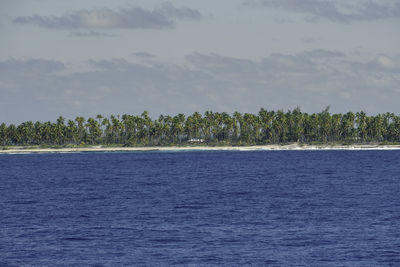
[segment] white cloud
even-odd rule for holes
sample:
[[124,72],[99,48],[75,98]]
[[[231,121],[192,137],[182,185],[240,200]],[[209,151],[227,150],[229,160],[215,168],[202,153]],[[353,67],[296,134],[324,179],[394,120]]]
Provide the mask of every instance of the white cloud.
[[42,16],[36,14],[32,16],[18,17],[13,20],[14,23],[25,24],[32,24],[51,29],[113,29],[117,28],[124,29],[158,29],[171,28],[176,20],[199,20],[203,18],[199,11],[186,7],[182,7],[178,8],[169,3],[165,3],[160,6],[150,10],[139,7],[125,8],[116,11],[108,8],[97,8],[89,10],[81,10],[61,16]]
[[248,0],[243,3],[248,6],[261,6],[286,10],[292,12],[305,14],[311,17],[306,18],[309,21],[314,21],[317,19],[326,19],[334,22],[347,23],[355,21],[368,21],[391,18],[400,18],[400,1],[374,0],[346,1],[342,0],[333,1],[327,0]]
[[[194,53],[186,56],[184,65],[168,64],[154,60],[144,63],[134,63],[124,59],[102,60],[89,60],[92,71],[59,74],[65,67],[63,63],[43,60],[9,60],[0,62],[0,121],[42,120],[55,119],[56,114],[71,117],[82,115],[140,113],[144,110],[149,110],[152,115],[186,113],[209,110],[232,112],[236,110],[243,112],[256,112],[262,107],[269,109],[285,109],[299,106],[306,112],[317,112],[330,104],[333,112],[342,112],[364,110],[368,112],[400,112],[398,101],[400,97],[400,74],[392,69],[399,61],[394,57],[380,55],[366,63],[347,60],[340,51],[316,50],[293,55],[281,54],[273,54],[259,61],[228,57],[216,54],[206,54]],[[371,106],[382,108],[370,111]],[[21,115],[16,111],[25,111]]]
[[155,56],[155,55],[145,52],[140,51],[138,52],[133,53],[134,56],[141,58],[154,58]]
[[381,66],[386,69],[393,69],[399,66],[390,58],[386,56],[380,56],[376,58],[376,63],[377,63]]
[[118,35],[112,34],[101,32],[94,31],[90,30],[91,31],[75,31],[71,32],[71,35],[77,37],[115,37]]

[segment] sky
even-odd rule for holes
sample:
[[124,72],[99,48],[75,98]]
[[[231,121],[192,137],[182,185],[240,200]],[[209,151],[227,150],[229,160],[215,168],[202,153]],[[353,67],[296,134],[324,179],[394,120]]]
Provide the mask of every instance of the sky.
[[362,110],[371,115],[387,112],[400,113],[400,0],[181,0],[167,1],[145,0],[130,1],[124,0],[0,0],[0,122],[19,123],[26,121],[54,121],[60,116],[70,119],[81,116],[140,114],[146,109],[154,119],[161,114],[175,115],[179,113],[189,114],[208,110],[231,113],[235,111],[256,113],[262,108],[269,110],[286,110],[300,107],[302,111],[310,113],[319,112],[329,106],[332,113],[356,112]]

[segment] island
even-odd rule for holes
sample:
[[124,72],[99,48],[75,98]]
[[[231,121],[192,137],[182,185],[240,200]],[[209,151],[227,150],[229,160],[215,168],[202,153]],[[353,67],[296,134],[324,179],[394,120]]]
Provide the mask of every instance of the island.
[[180,114],[173,116],[161,115],[156,119],[152,119],[146,111],[139,115],[113,115],[106,117],[99,115],[86,119],[82,117],[77,117],[73,120],[67,120],[61,116],[54,122],[27,121],[17,125],[0,123],[0,153],[71,152],[106,151],[171,151],[194,150],[282,150],[321,149],[400,149],[400,117],[392,113],[387,113],[368,116],[365,112],[348,112],[344,114],[331,114],[328,107],[321,112],[310,114],[303,112],[298,108],[286,111],[271,111],[261,108],[257,114],[233,112],[235,113],[205,111],[204,115],[196,112],[190,115]]

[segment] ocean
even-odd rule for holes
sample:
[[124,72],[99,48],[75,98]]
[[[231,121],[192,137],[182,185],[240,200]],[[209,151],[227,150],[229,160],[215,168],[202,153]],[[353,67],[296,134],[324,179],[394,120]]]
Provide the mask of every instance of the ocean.
[[34,154],[0,155],[0,266],[167,266],[172,265],[195,266],[388,266],[400,266],[400,151],[212,151]]

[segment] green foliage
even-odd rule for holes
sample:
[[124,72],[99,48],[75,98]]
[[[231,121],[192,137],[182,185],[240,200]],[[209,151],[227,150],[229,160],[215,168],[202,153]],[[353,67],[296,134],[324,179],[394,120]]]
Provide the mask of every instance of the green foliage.
[[328,107],[321,112],[312,114],[302,113],[299,107],[285,112],[281,110],[271,111],[262,108],[257,114],[243,113],[236,112],[232,114],[207,111],[203,115],[197,112],[187,116],[180,114],[173,116],[161,115],[155,120],[151,119],[147,110],[139,115],[113,115],[108,118],[98,115],[94,118],[77,117],[73,120],[67,120],[60,116],[56,122],[25,122],[18,125],[0,123],[0,144],[5,150],[7,146],[37,146],[49,148],[76,147],[85,147],[93,145],[114,146],[171,146],[175,145],[186,146],[200,145],[217,146],[232,146],[297,143],[302,144],[346,144],[365,143],[400,144],[400,117],[392,113],[379,114],[375,116],[368,116],[362,111],[356,113],[350,112],[343,114],[330,114]]
[[399,141],[397,142],[383,141],[378,144],[380,145],[400,145],[400,142]]

